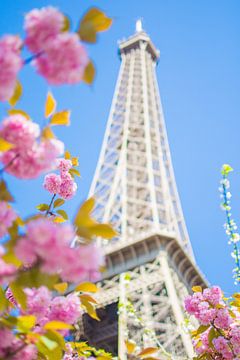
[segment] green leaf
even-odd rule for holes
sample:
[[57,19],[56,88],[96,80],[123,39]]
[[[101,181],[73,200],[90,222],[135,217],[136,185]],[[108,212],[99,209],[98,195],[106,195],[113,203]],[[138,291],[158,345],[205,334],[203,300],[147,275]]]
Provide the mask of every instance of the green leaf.
[[50,122],[51,125],[64,125],[66,126],[70,124],[70,111],[62,111],[54,114],[51,119]]
[[37,209],[40,211],[47,211],[49,209],[49,205],[44,203],[42,204],[40,204],[36,206],[36,210]]
[[10,250],[6,252],[2,257],[2,258],[5,262],[13,265],[17,267],[17,268],[21,266],[22,264],[22,263],[17,257],[13,251],[14,250]]
[[87,84],[89,85],[93,83],[95,77],[95,73],[96,73],[94,65],[92,61],[89,61],[88,65],[85,68],[82,80]]
[[78,31],[81,40],[84,41],[91,43],[95,43],[96,41],[97,36],[97,32],[105,31],[106,30],[110,27],[112,23],[112,19],[108,18],[100,9],[94,7],[89,10],[85,14],[82,19]]
[[60,210],[55,211],[60,215],[66,220],[68,220],[68,216],[66,212],[64,210],[60,209]]
[[1,181],[0,182],[0,200],[2,201],[13,202],[14,200],[12,196],[8,190],[6,182],[3,180]]
[[[17,283],[17,280],[12,283],[11,282],[10,286],[9,286],[13,294],[13,295],[17,302],[18,303],[20,304],[22,309],[25,310],[26,310],[27,303],[27,299],[26,295],[20,285],[20,284]],[[28,286],[28,284],[25,285]]]
[[1,286],[0,288],[0,313],[5,311],[9,305],[9,303],[5,296],[5,293],[3,289],[2,288]]
[[213,342],[212,342],[214,338],[218,336],[218,335],[214,328],[212,326],[208,334],[208,340],[210,347],[214,348],[212,347],[214,347]]
[[60,30],[63,32],[69,31],[70,29],[71,22],[69,17],[65,15],[64,16],[64,21],[63,28]]
[[44,325],[44,329],[47,330],[58,330],[69,329],[73,329],[73,326],[69,324],[59,321],[51,321],[49,322]]
[[16,104],[19,100],[22,94],[22,86],[21,84],[17,79],[16,84],[13,95],[12,96],[9,100],[9,103],[12,107],[16,105]]
[[54,285],[58,282],[59,277],[57,274],[51,275],[46,273],[42,273],[39,268],[35,266],[35,267],[20,273],[16,281],[17,281],[20,286],[27,287],[35,287],[46,286],[50,289],[53,289]]
[[77,176],[80,177],[81,176],[79,171],[77,169],[73,168],[72,167],[69,171],[69,172],[72,176],[73,178],[75,174]]
[[51,340],[46,336],[42,335],[40,339],[41,342],[46,346],[48,350],[52,351],[53,350],[57,347],[58,347],[58,343],[55,341]]
[[60,199],[56,199],[54,202],[53,207],[55,208],[59,207],[65,203],[65,201],[64,200],[59,198]]
[[223,175],[227,176],[229,173],[230,172],[234,171],[233,170],[233,168],[228,164],[223,164],[221,171],[222,175]]
[[36,317],[32,315],[28,315],[24,316],[18,316],[17,321],[17,329],[21,332],[27,332],[35,326],[36,322]]

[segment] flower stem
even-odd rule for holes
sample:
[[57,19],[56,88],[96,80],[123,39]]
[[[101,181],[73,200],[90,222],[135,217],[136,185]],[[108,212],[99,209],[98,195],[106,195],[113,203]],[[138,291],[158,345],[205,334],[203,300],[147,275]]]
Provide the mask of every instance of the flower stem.
[[9,163],[5,165],[1,170],[0,168],[0,175],[8,168],[12,165],[15,160],[20,156],[20,154],[16,154]]
[[49,215],[51,212],[51,208],[54,200],[56,196],[56,194],[53,195],[51,200],[47,211],[46,212],[45,216]]

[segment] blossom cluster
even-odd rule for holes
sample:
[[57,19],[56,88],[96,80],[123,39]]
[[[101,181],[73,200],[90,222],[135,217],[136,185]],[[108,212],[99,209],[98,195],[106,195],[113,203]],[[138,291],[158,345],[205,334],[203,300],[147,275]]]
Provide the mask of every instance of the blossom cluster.
[[17,216],[16,212],[13,209],[8,203],[4,201],[0,201],[0,238],[1,238],[6,235],[8,230],[12,225],[14,221],[15,219],[16,221]]
[[66,296],[58,296],[52,297],[52,293],[44,286],[39,287],[41,288],[26,288],[25,292],[27,295],[27,311],[20,310],[23,315],[29,314],[36,316],[37,322],[37,327],[42,328],[47,322],[52,321],[60,321],[72,325],[76,323],[82,313],[80,300],[76,293],[72,293]]
[[22,45],[22,41],[18,36],[14,36],[8,35],[0,39],[0,101],[5,101],[9,99],[13,94],[16,84],[17,79],[17,75],[23,65],[23,62],[20,55],[20,50]]
[[60,171],[60,175],[54,174],[56,173],[47,174],[44,179],[44,185],[43,183],[44,188],[52,194],[57,194],[62,198],[65,200],[68,200],[72,198],[76,192],[77,188],[77,184],[76,183],[70,174],[69,171],[72,167],[73,166],[72,161],[67,159],[62,158],[57,160],[57,167]]
[[[57,296],[53,297],[53,294],[44,286],[37,288],[27,288],[24,290],[27,296],[27,307],[24,311],[14,298],[14,297],[10,290],[8,289],[6,294],[8,299],[12,304],[12,305],[20,310],[20,314],[24,316],[29,315],[35,316],[36,320],[36,323],[32,331],[41,334],[45,333],[44,325],[51,321],[59,321],[73,326],[79,319],[82,313],[81,304],[79,297],[75,292],[66,296]],[[32,344],[26,346],[20,339],[16,339],[13,333],[9,330],[0,328],[0,336],[2,336],[0,344],[0,354],[1,358],[5,358],[13,352],[22,346],[24,347],[24,351],[22,350],[18,351],[15,357],[10,357],[17,360],[22,359],[32,360],[37,358],[37,348]],[[70,330],[61,330],[63,335],[67,335]]]
[[4,359],[10,358],[14,360],[33,360],[37,359],[37,351],[36,347],[32,344],[26,345],[24,342],[17,338],[15,336],[11,330],[5,327],[4,328],[0,328],[0,336],[1,340],[0,345],[0,356],[3,360]]
[[46,7],[41,9],[35,9],[26,14],[24,28],[26,33],[26,37],[24,43],[19,37],[9,35],[0,39],[0,101],[5,101],[11,98],[15,90],[18,73],[26,61],[22,61],[20,51],[22,46],[26,45],[33,54],[31,59],[38,72],[51,84],[57,85],[66,83],[71,84],[81,82],[85,68],[89,61],[87,53],[77,34],[66,31],[66,18],[58,9],[51,7]]
[[0,137],[12,145],[12,147],[7,151],[0,153],[0,161],[6,166],[5,169],[8,173],[22,179],[30,179],[38,177],[42,172],[51,170],[55,166],[56,158],[64,152],[64,145],[60,140],[54,139],[39,139],[40,133],[39,125],[29,120],[24,116],[20,114],[15,114],[9,116],[3,120],[0,129]]
[[92,281],[99,280],[100,276],[99,270],[103,263],[103,257],[100,250],[95,244],[91,243],[87,245],[80,245],[72,249],[71,244],[75,235],[73,227],[68,224],[57,224],[46,218],[41,218],[31,221],[27,226],[27,234],[19,240],[16,246],[15,250],[17,257],[26,264],[35,265],[33,264],[39,263],[42,271],[49,274],[54,274],[58,273],[61,277],[63,281],[69,281],[75,283],[88,280]]
[[26,44],[31,52],[37,55],[34,63],[39,73],[45,77],[49,83],[56,85],[66,83],[76,83],[81,81],[85,68],[89,60],[85,49],[79,40],[79,38],[76,34],[64,31],[65,19],[64,15],[56,9],[52,7],[46,7],[48,8],[35,9],[28,13],[25,18]]
[[193,332],[193,343],[195,350],[198,355],[206,354],[210,354],[211,358],[218,359],[229,359],[229,360],[238,358],[240,354],[240,333],[239,314],[236,308],[230,309],[228,305],[224,302],[223,294],[220,288],[216,286],[196,292],[193,295],[189,295],[185,300],[185,308],[188,313],[196,318],[201,325],[198,330]]

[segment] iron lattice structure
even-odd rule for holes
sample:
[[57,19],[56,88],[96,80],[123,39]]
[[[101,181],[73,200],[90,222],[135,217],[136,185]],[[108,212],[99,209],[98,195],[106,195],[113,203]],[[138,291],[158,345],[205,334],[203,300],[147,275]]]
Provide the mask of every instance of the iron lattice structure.
[[[86,316],[83,320],[85,336],[95,345],[118,354],[121,360],[127,359],[126,349],[124,341],[126,338],[135,339],[138,345],[153,346],[159,342],[178,359],[186,359],[192,356],[191,340],[181,327],[184,320],[183,299],[191,290],[192,286],[206,284],[196,266],[184,219],[175,181],[156,75],[156,67],[160,54],[138,21],[136,32],[133,36],[119,43],[119,52],[121,59],[121,65],[100,156],[90,191],[90,196],[94,196],[96,200],[94,215],[98,221],[111,222],[120,235],[110,241],[101,241],[101,245],[104,249],[107,261],[107,270],[100,285],[99,301],[101,305],[100,314],[104,320],[98,324]],[[125,306],[117,315],[117,304],[126,304],[129,297],[133,303],[137,316],[141,317],[146,327],[151,332],[147,333],[134,317],[128,316]],[[126,287],[126,271],[131,278],[130,286]]]

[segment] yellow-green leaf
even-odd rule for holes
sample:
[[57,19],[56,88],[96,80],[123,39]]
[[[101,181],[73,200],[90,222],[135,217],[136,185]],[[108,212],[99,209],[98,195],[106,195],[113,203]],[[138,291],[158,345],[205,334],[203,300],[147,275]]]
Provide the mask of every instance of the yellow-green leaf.
[[68,16],[64,15],[64,21],[63,28],[60,30],[63,32],[69,31],[71,22],[70,21],[70,20]]
[[43,204],[45,203],[41,204],[40,204],[35,207],[40,211],[47,211],[49,209],[49,205],[47,204]]
[[79,164],[78,157],[72,157],[71,161],[72,161],[73,166],[78,166]]
[[110,224],[97,224],[90,227],[89,230],[93,237],[94,236],[99,236],[105,239],[110,239],[117,235],[117,233],[112,227]]
[[66,110],[67,111],[63,111],[55,113],[52,117],[50,121],[50,124],[53,125],[69,125],[70,123],[70,111]]
[[26,310],[27,302],[27,298],[25,293],[21,287],[22,286],[18,285],[17,281],[14,282],[9,285],[11,286],[9,286],[13,294],[13,295],[17,302],[18,303],[20,304],[23,310]]
[[5,152],[13,148],[14,146],[14,145],[2,138],[0,138],[0,152]]
[[97,288],[96,284],[89,282],[86,282],[82,283],[77,286],[76,285],[75,291],[86,292],[95,293],[99,291],[98,286]]
[[92,61],[89,61],[88,65],[85,68],[82,80],[87,84],[89,84],[89,85],[93,83],[95,76],[95,69],[94,65]]
[[137,355],[137,356],[141,358],[142,359],[149,355],[156,353],[158,350],[159,352],[159,349],[155,347],[148,347],[144,349]]
[[2,258],[5,262],[13,265],[17,267],[17,268],[21,266],[22,264],[22,262],[16,257],[15,253],[11,250],[7,251],[2,257]]
[[47,97],[45,104],[45,117],[47,118],[51,116],[55,111],[56,107],[56,101],[53,96],[51,92],[48,92]]
[[2,312],[7,309],[7,308],[9,304],[8,300],[6,299],[4,289],[3,291],[2,287],[0,287],[0,312]]
[[82,300],[81,298],[81,302],[89,316],[98,321],[100,321],[100,318],[98,316],[94,307],[88,300],[83,298]]
[[49,127],[51,126],[47,126],[45,127],[44,127],[42,131],[41,136],[44,139],[51,139],[55,138],[55,136],[51,128]]
[[90,302],[88,303],[98,304],[98,303],[93,297],[88,294],[83,294],[79,296],[81,301],[81,302],[86,301]]
[[17,326],[18,330],[22,332],[24,331],[28,331],[34,327],[36,323],[36,317],[32,315],[28,315],[24,316],[18,316],[17,321]]
[[22,86],[21,84],[17,79],[16,84],[13,95],[12,96],[9,100],[9,104],[14,107],[19,100],[22,94]]
[[127,349],[127,353],[130,354],[132,354],[134,351],[136,347],[136,343],[134,341],[130,340],[125,340],[125,345]]
[[44,325],[44,329],[47,330],[58,330],[69,329],[73,329],[73,326],[69,324],[65,323],[61,321],[51,321],[49,322]]
[[230,172],[234,171],[233,170],[233,168],[228,164],[223,164],[221,171],[222,175],[226,175],[226,177],[229,173]]
[[62,216],[55,216],[53,220],[53,222],[58,223],[62,223],[66,221]]
[[54,202],[53,207],[55,208],[59,207],[65,203],[65,201],[64,200],[59,198],[60,199],[56,199]]
[[69,171],[69,172],[74,178],[74,175],[80,177],[81,176],[79,171],[77,169],[73,168],[72,167]]
[[83,17],[81,21],[80,26],[78,30],[78,33],[81,39],[81,40],[92,43],[96,42],[96,33],[99,32],[107,30],[111,25],[112,23],[112,19],[108,18],[105,14],[104,12],[97,8],[91,8]]
[[19,114],[23,116],[28,120],[30,120],[30,116],[24,111],[19,109],[9,109],[8,112],[9,115],[14,115]]
[[47,348],[47,349],[51,351],[57,348],[58,347],[58,343],[55,341],[51,340],[47,337],[43,335],[42,335],[40,339],[40,340]]
[[1,181],[0,182],[0,200],[2,201],[13,202],[14,200],[12,196],[8,190],[6,182],[3,180]]
[[193,288],[192,286],[192,291],[195,292],[202,292],[202,287],[200,286],[194,286]]
[[59,293],[63,293],[67,290],[68,286],[68,283],[64,282],[63,283],[59,283],[54,285],[54,289],[58,291]]
[[[95,202],[94,198],[90,198],[82,204],[76,216],[74,221],[75,225],[79,226],[84,224],[88,224],[90,222],[89,220],[89,216],[94,207],[95,203]],[[92,221],[91,222],[92,224]]]
[[64,157],[66,157],[64,158],[68,160],[71,159],[71,155],[69,151],[65,151]]
[[68,216],[66,212],[64,210],[60,209],[60,210],[55,211],[64,218],[62,219],[68,220]]

